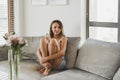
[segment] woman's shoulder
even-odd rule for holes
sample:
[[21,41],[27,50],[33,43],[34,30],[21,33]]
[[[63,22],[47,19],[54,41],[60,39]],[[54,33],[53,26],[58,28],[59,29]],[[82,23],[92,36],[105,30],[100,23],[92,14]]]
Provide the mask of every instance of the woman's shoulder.
[[68,40],[66,36],[64,34],[62,37],[61,35],[61,40]]
[[61,43],[66,44],[68,40],[66,36],[62,36],[60,40],[58,41]]

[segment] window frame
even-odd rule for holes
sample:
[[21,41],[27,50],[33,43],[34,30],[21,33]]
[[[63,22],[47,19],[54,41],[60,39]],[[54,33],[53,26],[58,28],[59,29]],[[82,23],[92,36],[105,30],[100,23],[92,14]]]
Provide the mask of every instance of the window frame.
[[111,28],[118,28],[118,42],[120,42],[120,0],[118,0],[118,22],[117,23],[113,22],[105,22],[91,21],[89,19],[89,11],[90,13],[89,8],[90,3],[89,0],[86,0],[86,39],[89,38],[89,26],[96,27],[104,27],[108,28],[106,27]]

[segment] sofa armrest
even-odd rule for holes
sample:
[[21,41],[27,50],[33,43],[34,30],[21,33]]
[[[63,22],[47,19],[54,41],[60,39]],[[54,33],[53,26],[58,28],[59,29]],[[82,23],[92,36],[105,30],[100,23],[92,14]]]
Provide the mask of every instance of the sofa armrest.
[[2,47],[4,46],[0,46],[0,61],[5,60],[9,59],[8,58],[7,53],[7,49],[5,48]]

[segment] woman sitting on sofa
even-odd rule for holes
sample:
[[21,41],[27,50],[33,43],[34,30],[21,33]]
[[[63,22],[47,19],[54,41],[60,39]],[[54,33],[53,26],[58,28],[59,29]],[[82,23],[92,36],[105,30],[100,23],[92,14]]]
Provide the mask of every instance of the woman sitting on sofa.
[[52,21],[52,22],[50,26],[50,31],[49,36],[45,36],[40,39],[40,48],[38,48],[36,53],[39,59],[39,61],[42,66],[40,70],[40,73],[43,75],[48,75],[52,68],[53,69],[60,69],[60,70],[65,68],[66,65],[65,54],[67,43],[67,37],[64,35],[63,30],[63,25],[61,21],[59,20],[56,20]]

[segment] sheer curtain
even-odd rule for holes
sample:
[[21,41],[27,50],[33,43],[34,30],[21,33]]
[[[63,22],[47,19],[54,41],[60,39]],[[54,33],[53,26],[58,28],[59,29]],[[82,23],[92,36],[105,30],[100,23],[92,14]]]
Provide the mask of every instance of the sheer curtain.
[[9,32],[14,31],[14,4],[13,0],[0,0],[0,45],[4,45],[6,42],[3,37],[5,33]]

